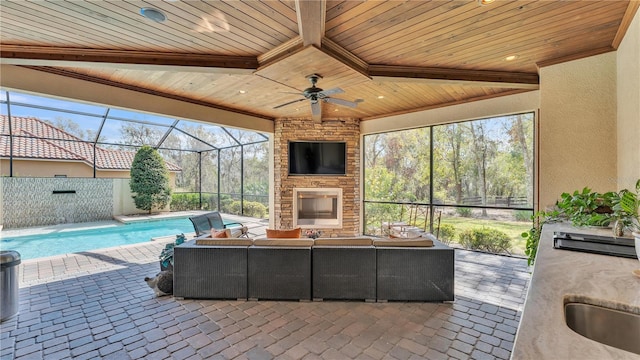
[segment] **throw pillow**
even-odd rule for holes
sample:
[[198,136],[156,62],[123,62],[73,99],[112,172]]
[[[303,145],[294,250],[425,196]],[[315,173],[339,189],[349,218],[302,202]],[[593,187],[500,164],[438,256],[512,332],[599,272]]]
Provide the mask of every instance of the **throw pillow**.
[[231,238],[231,231],[228,229],[219,230],[215,229],[211,229],[211,238]]
[[294,228],[296,229],[278,230],[270,229],[266,229],[266,234],[267,238],[300,238],[301,236],[301,229],[299,228]]

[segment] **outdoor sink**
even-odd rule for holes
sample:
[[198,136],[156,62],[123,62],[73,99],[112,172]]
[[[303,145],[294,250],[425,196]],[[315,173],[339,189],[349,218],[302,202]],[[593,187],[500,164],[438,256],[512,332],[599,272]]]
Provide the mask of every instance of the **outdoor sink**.
[[639,339],[640,329],[640,314],[633,313],[614,309],[577,302],[570,302],[565,304],[565,317],[566,323],[572,330],[581,335],[592,340],[623,350],[631,352],[636,354],[640,354],[640,343]]

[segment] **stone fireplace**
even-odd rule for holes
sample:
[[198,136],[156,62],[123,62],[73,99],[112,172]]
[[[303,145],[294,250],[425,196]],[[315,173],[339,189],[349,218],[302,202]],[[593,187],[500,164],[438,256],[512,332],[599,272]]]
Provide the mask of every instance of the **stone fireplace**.
[[293,219],[294,227],[309,228],[333,228],[342,229],[342,188],[294,188],[293,211]]
[[[275,119],[274,126],[274,210],[270,217],[275,229],[289,229],[297,227],[308,229],[321,229],[324,237],[347,236],[356,236],[362,233],[360,215],[360,122],[356,119],[342,119],[338,120],[326,119],[319,123],[307,118],[299,119]],[[344,175],[288,175],[288,149],[289,141],[338,141],[346,143],[346,170]],[[322,191],[333,191],[332,195]]]

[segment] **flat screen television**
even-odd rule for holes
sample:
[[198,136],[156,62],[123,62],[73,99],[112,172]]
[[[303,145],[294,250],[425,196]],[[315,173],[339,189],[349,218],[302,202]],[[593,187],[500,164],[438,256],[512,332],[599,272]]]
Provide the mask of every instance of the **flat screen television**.
[[289,175],[346,175],[346,142],[335,142],[289,141]]

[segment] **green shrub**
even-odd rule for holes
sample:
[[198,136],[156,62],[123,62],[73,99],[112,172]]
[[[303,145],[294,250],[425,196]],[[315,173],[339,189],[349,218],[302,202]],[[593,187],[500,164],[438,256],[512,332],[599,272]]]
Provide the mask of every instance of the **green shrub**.
[[150,214],[153,208],[160,209],[164,208],[171,201],[171,189],[169,183],[169,174],[164,160],[157,150],[148,145],[144,145],[136,152],[131,166],[130,175],[130,189],[137,209],[148,211]]
[[223,201],[223,203],[221,203],[222,211],[222,212],[230,214],[239,215],[241,215],[241,205],[240,201],[237,201],[228,199],[232,201]]
[[510,239],[507,234],[499,230],[492,228],[482,227],[480,228],[474,228],[464,231],[459,234],[460,244],[467,248],[475,250],[485,251],[493,253],[499,253],[504,252],[509,253],[510,247]]
[[223,197],[220,201],[220,211],[224,213],[240,215],[240,203],[239,201],[235,201],[231,198],[227,197]]
[[267,212],[267,208],[262,203],[249,201],[245,201],[244,204],[244,215],[247,216],[257,218],[264,218]]
[[212,194],[202,194],[202,206],[200,206],[200,197],[199,193],[172,193],[171,206],[170,204],[171,211],[205,210],[215,209],[216,205],[215,200],[216,200],[216,196]]
[[455,209],[458,214],[459,215],[463,217],[472,217],[472,209],[470,208],[463,207],[459,207]]
[[454,226],[450,224],[442,224],[440,225],[439,234],[439,240],[444,243],[448,245],[449,244],[454,240],[455,236],[456,230]]
[[171,211],[178,211],[195,210],[199,208],[199,198],[198,194],[194,193],[173,193],[170,206]]
[[[259,218],[264,218],[267,212],[267,208],[262,204],[258,202],[244,201],[244,216]],[[242,215],[241,208],[241,201],[232,201],[230,202],[225,202],[225,205],[223,205],[223,212],[238,215]]]
[[516,212],[515,210],[514,216],[516,221],[522,221],[520,222],[530,221],[533,215],[533,212],[528,210],[517,210]]

